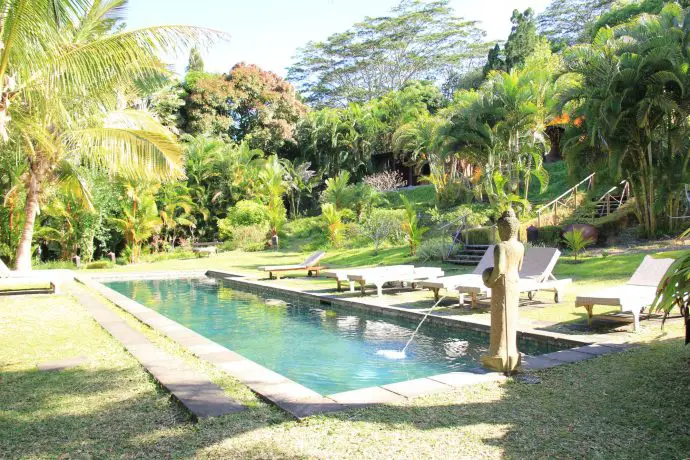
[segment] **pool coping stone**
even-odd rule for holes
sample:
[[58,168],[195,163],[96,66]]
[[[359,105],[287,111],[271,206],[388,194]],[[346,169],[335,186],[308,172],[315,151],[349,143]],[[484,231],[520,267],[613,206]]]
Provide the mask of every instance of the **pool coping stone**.
[[108,333],[121,343],[128,352],[137,359],[150,375],[171,393],[173,397],[177,400],[197,418],[203,418],[214,417],[244,411],[248,408],[226,395],[220,387],[198,373],[180,359],[157,347],[145,336],[131,327],[120,317],[100,300],[91,293],[83,289],[72,291],[79,302]]

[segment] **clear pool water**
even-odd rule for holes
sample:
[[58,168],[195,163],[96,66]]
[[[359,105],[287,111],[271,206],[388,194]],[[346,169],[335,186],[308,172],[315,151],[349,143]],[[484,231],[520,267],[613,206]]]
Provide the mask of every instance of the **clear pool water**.
[[[467,369],[479,366],[479,357],[488,347],[488,336],[478,332],[445,328],[429,324],[423,325],[403,360],[393,360],[376,353],[380,350],[399,350],[404,346],[417,324],[409,320],[393,318],[337,307],[290,303],[280,305],[272,300],[228,287],[209,279],[177,279],[173,280],[147,280],[110,282],[106,284],[113,289],[157,311],[167,317],[224,346],[321,394],[328,394]],[[533,355],[545,353],[555,349],[530,342],[520,344],[521,351]]]

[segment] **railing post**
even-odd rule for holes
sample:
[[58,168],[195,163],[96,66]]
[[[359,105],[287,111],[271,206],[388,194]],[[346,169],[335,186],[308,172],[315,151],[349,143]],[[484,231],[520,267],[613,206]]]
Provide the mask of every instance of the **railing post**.
[[608,216],[610,213],[610,206],[611,196],[612,195],[608,194],[606,200],[606,207],[607,211],[606,215]]
[[575,205],[574,206],[576,210],[578,206],[577,191],[577,186],[576,186],[573,191]]

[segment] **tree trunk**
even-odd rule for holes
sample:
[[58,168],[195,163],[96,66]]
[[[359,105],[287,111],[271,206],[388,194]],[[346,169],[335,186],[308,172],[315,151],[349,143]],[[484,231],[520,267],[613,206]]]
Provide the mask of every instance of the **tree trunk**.
[[548,154],[544,158],[544,162],[554,162],[559,161],[563,159],[560,143],[561,137],[565,130],[559,126],[548,126],[545,131],[546,134],[549,139],[550,143],[550,150]]
[[39,210],[39,181],[34,170],[30,166],[25,209],[26,218],[17,250],[16,257],[15,267],[17,271],[31,271],[32,244],[35,220]]

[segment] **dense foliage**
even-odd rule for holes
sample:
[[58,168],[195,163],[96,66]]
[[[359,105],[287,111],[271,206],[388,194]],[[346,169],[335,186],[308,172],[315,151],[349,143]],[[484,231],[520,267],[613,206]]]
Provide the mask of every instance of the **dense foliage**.
[[[124,32],[121,14],[126,1],[25,1],[23,9],[10,2],[5,10],[0,55],[0,194],[0,256],[26,269],[32,257],[68,260],[77,253],[85,262],[112,252],[132,263],[147,252],[188,253],[192,243],[222,240],[226,249],[263,250],[275,234],[302,240],[303,247],[402,244],[425,258],[442,258],[450,236],[437,230],[459,223],[488,242],[492,229],[469,229],[488,224],[498,210],[514,206],[526,220],[533,216],[532,203],[550,184],[545,162],[564,158],[574,183],[596,170],[606,183],[630,181],[639,220],[647,236],[676,232],[681,221],[668,218],[685,213],[684,186],[688,181],[688,22],[685,2],[640,1],[622,4],[607,0],[553,0],[544,13],[513,11],[511,31],[505,44],[487,43],[475,23],[457,18],[447,1],[404,0],[385,17],[369,18],[324,42],[307,44],[294,59],[287,81],[252,64],[238,63],[225,74],[206,73],[199,48],[191,46],[186,76],[178,82],[156,56],[173,44],[194,45],[214,36],[206,31],[173,26]],[[432,186],[400,195],[390,189],[426,182]]]

